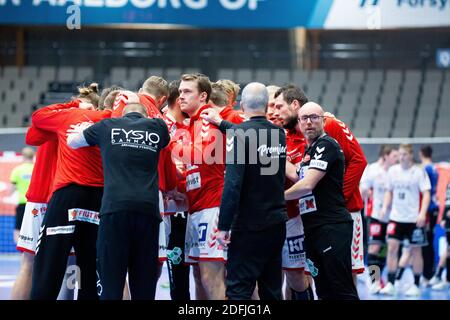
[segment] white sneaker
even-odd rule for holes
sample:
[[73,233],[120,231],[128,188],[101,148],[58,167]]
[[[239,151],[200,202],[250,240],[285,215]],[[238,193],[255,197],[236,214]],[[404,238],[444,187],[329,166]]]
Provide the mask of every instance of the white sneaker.
[[433,276],[428,283],[428,286],[433,286],[441,282],[442,281],[439,277],[435,276]]
[[449,287],[449,283],[446,282],[446,281],[442,281],[438,283],[434,285],[433,285],[431,289],[434,290],[440,291],[447,290]]
[[419,288],[414,284],[405,292],[405,296],[420,296],[421,292]]
[[374,295],[379,293],[382,288],[381,289],[381,285],[379,281],[376,281],[369,286],[369,290],[368,290],[370,294]]
[[379,293],[383,295],[395,296],[394,295],[396,294],[396,290],[393,284],[389,282],[385,285],[385,287],[380,290]]

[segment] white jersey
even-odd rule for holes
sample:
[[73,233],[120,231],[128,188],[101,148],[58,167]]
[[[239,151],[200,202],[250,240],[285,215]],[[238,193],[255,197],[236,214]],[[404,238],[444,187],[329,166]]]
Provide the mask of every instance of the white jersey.
[[376,162],[369,165],[366,169],[362,177],[361,182],[361,189],[366,190],[373,189],[373,206],[372,213],[371,217],[380,221],[387,223],[389,220],[389,211],[382,220],[380,217],[380,212],[382,208],[386,189],[387,177],[387,171],[385,170],[383,165],[381,165],[377,162]]
[[396,222],[411,223],[415,223],[419,214],[420,208],[420,193],[431,189],[431,185],[428,176],[424,170],[418,166],[414,165],[408,169],[403,169],[400,164],[391,167],[388,171],[388,176],[386,188],[391,191],[393,195],[390,219]]

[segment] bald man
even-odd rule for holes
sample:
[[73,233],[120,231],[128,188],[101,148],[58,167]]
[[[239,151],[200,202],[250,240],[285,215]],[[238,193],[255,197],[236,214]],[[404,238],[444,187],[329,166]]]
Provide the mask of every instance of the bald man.
[[[344,155],[338,143],[324,132],[324,110],[317,104],[309,101],[299,109],[298,116],[300,129],[307,141],[307,148],[301,164],[297,182],[292,187],[285,191],[286,200],[299,199],[300,213],[304,224],[305,238],[304,244],[307,256],[313,263],[318,272],[314,279],[319,299],[328,300],[359,300],[352,278],[352,267],[350,246],[352,239],[352,220],[346,207],[343,193],[344,165]],[[297,175],[295,167],[288,164],[287,174],[290,179],[296,179]]]
[[262,83],[249,83],[242,92],[241,105],[248,120],[227,131],[227,162],[225,180],[220,209],[217,240],[223,245],[229,247],[228,254],[226,281],[226,297],[230,300],[250,300],[257,282],[260,300],[282,300],[281,253],[286,233],[287,214],[283,193],[285,180],[286,142],[284,130],[266,120],[266,108],[268,100],[268,91]]
[[67,144],[74,149],[86,146],[99,146],[102,157],[105,184],[100,213],[100,219],[97,242],[98,273],[100,278],[100,299],[105,300],[121,300],[126,276],[128,270],[131,300],[154,300],[158,273],[158,245],[159,227],[161,219],[159,207],[157,166],[161,149],[168,145],[170,138],[167,126],[163,120],[158,118],[148,119],[147,109],[139,103],[130,103],[123,109],[123,117],[107,119],[90,126],[82,124],[68,131]]

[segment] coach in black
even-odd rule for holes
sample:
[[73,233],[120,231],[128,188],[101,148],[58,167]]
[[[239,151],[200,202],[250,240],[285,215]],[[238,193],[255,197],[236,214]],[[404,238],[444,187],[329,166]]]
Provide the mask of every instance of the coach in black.
[[131,299],[154,299],[157,280],[159,224],[161,220],[158,204],[158,176],[157,169],[160,150],[168,144],[170,138],[166,124],[160,119],[148,119],[145,107],[139,104],[130,104],[125,107],[122,118],[106,119],[85,129],[85,125],[77,126],[68,136],[68,144],[74,148],[98,145],[101,151],[104,174],[104,192],[100,214],[100,221],[97,242],[98,268],[100,280],[99,293],[101,299],[121,300],[126,276],[128,270]]
[[301,180],[285,192],[286,200],[299,199],[299,208],[305,231],[305,250],[307,256],[318,270],[315,280],[317,294],[320,299],[346,299],[350,300],[359,299],[352,278],[352,270],[350,245],[352,240],[352,219],[346,208],[342,189],[344,172],[344,155],[338,143],[324,132],[324,112],[318,104],[310,102],[302,106],[299,111],[300,128],[307,141],[308,146],[301,164],[298,177],[294,167],[288,164],[288,178]]
[[218,240],[224,245],[228,246],[226,285],[226,297],[231,300],[250,299],[257,281],[260,299],[282,300],[281,253],[286,233],[285,224],[287,217],[283,192],[285,179],[286,149],[285,132],[267,121],[265,115],[268,99],[268,93],[264,85],[259,83],[249,83],[242,92],[241,107],[249,120],[227,131],[227,161],[224,188],[220,207]]

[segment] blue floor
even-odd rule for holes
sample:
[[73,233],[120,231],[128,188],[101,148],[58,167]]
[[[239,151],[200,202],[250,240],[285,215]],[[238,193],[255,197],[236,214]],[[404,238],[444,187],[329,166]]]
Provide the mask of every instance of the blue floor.
[[[0,254],[0,300],[5,300],[9,299],[11,290],[13,284],[19,267],[20,257],[18,254]],[[434,291],[428,288],[422,290],[421,296],[416,298],[410,298],[400,294],[395,297],[386,297],[378,295],[370,295],[365,284],[366,283],[364,274],[358,278],[358,291],[361,299],[364,300],[450,300],[450,291]],[[169,283],[167,274],[167,270],[164,266],[161,277],[158,283],[157,292],[157,300],[170,300]],[[410,270],[406,270],[402,280],[402,284],[405,289],[414,281]],[[191,275],[191,288],[193,288],[194,283]]]

